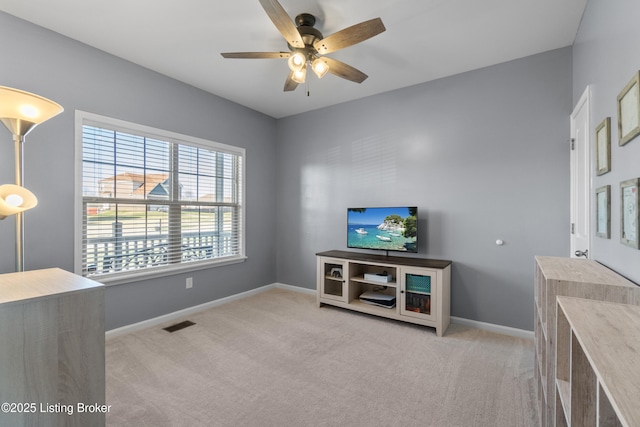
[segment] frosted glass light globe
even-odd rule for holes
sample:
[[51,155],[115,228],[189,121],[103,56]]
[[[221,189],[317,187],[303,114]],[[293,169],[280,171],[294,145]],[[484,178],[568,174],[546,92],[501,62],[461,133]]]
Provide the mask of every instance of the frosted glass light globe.
[[6,203],[11,206],[18,207],[22,206],[24,202],[24,200],[20,195],[16,194],[11,194],[5,197],[5,199]]

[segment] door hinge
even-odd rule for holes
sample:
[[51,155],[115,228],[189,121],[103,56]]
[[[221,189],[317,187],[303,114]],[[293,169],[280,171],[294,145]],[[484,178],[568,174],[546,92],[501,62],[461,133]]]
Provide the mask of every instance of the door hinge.
[[572,151],[575,150],[575,138],[570,138],[569,143],[570,141],[570,148]]
[[575,234],[575,223],[571,223],[571,234]]

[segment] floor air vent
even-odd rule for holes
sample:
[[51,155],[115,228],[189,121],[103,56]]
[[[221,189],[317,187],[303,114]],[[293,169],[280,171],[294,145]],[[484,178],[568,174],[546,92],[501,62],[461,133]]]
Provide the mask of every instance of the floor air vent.
[[195,323],[190,321],[184,321],[179,323],[178,323],[168,327],[162,329],[172,333],[190,326],[195,325]]

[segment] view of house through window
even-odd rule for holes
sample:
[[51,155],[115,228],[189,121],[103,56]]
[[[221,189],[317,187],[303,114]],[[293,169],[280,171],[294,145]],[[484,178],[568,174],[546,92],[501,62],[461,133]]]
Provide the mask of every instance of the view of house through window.
[[145,271],[187,263],[206,262],[244,255],[242,241],[242,204],[243,150],[214,143],[183,141],[170,138],[150,134],[148,128],[122,130],[114,126],[83,123],[81,133],[82,167],[82,274],[86,276],[117,274],[121,272]]

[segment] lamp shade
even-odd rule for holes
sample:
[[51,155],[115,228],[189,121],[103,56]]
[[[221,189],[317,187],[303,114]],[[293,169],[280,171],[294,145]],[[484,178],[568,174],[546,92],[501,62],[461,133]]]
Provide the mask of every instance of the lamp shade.
[[62,106],[50,100],[35,94],[12,88],[0,86],[0,121],[2,121],[12,134],[17,135],[24,136],[35,126],[59,114],[64,110]]
[[33,208],[37,205],[37,198],[33,193],[24,187],[12,184],[0,185],[0,219],[3,219],[10,215],[16,214],[23,211]]

